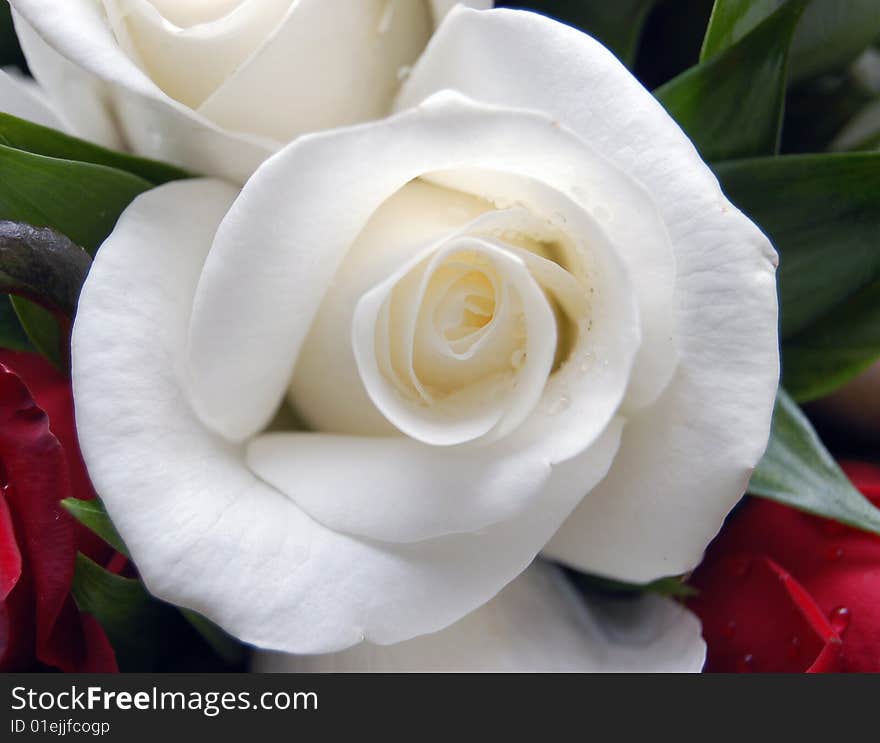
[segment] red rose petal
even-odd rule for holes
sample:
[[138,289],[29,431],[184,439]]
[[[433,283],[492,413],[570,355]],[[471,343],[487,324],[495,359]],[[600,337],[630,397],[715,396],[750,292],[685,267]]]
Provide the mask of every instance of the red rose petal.
[[858,489],[876,505],[880,507],[880,467],[868,463],[856,461],[841,461],[840,466],[851,480],[856,488]]
[[[76,434],[74,408],[70,381],[41,356],[37,354],[0,349],[0,363],[12,370],[23,382],[36,403],[48,415],[50,431],[61,444],[70,484],[69,496],[85,500],[93,499],[95,494],[82,458]],[[99,564],[104,564],[115,553],[98,536],[77,522],[75,526],[79,550]]]
[[81,456],[76,434],[74,408],[70,381],[42,357],[37,354],[0,349],[0,363],[13,370],[25,384],[38,407],[48,415],[51,431],[61,444],[67,460],[73,497],[87,500],[94,497],[94,492]]
[[[58,501],[71,496],[71,483],[67,460],[58,439],[52,433],[47,415],[36,403],[29,389],[15,372],[0,363],[0,455],[8,482],[4,500],[17,541],[22,565],[32,589],[28,594],[33,610],[32,624],[35,628],[34,654],[39,662],[67,671],[76,671],[95,662],[89,656],[90,648],[96,648],[100,654],[98,664],[106,667],[106,647],[95,641],[96,627],[82,619],[70,595],[78,546],[78,526]],[[5,607],[6,656],[20,658],[25,641],[25,630],[17,620],[21,611],[11,611],[9,601]],[[22,585],[11,593],[21,602],[25,594]],[[27,357],[23,361],[33,365],[28,355],[15,355]],[[57,394],[51,404],[59,404]],[[54,387],[59,396],[62,387]]]
[[76,548],[76,537],[73,521],[57,502],[70,493],[70,486],[60,444],[50,431],[46,414],[36,405],[28,390],[16,374],[0,365],[0,456],[4,463],[9,481],[6,493],[19,537],[19,545],[33,578],[37,607],[37,651],[40,656],[49,649],[54,628],[70,589],[74,571]]
[[[0,602],[5,601],[21,577],[22,567],[21,555],[18,546],[11,515],[6,500],[4,492],[0,492]],[[2,490],[6,490],[5,486]]]
[[[822,621],[832,625],[843,642],[839,650],[830,646],[818,654],[806,669],[812,672],[834,670],[857,672],[880,672],[880,537],[755,497],[747,500],[729,520],[719,536],[708,549],[703,565],[696,571],[694,579],[703,594],[691,604],[703,620],[710,657],[726,656],[733,652],[723,626],[709,615],[719,605],[755,616],[763,610],[759,603],[751,606],[749,598],[737,595],[738,590],[717,566],[725,559],[750,560],[757,556],[768,558],[792,577],[798,587],[820,611]],[[855,485],[876,505],[880,505],[880,467],[862,462],[843,462],[842,466]]]
[[821,656],[831,660],[840,653],[840,639],[811,597],[789,574],[768,558],[739,552],[709,557],[693,576],[691,582],[701,593],[687,603],[700,616],[708,646],[706,670],[713,672],[804,672]]
[[0,602],[0,672],[24,671],[31,670],[35,663],[35,626],[33,589],[27,571],[23,570],[21,577],[14,588],[4,601]]
[[114,673],[119,671],[115,653],[107,637],[99,623],[90,615],[82,613],[81,617],[86,649],[84,662],[77,672],[86,673]]

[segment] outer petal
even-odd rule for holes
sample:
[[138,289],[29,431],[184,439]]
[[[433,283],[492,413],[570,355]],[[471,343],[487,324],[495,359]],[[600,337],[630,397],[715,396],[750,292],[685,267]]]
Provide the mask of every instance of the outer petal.
[[424,0],[334,0],[332,11],[325,0],[298,0],[268,42],[212,93],[199,109],[207,118],[228,129],[254,132],[281,142],[288,142],[300,134],[377,118],[387,114],[400,83],[399,71],[413,64],[429,40],[432,30],[431,13]]
[[115,148],[130,148],[140,155],[172,161],[195,172],[216,175],[242,183],[279,144],[252,136],[225,131],[161,91],[122,50],[104,18],[99,4],[90,0],[12,0],[17,33],[32,71],[76,134]]
[[[292,0],[246,0],[224,14],[220,8],[220,16],[182,26],[174,23],[199,18],[189,18],[181,11],[165,16],[152,0],[104,0],[109,19],[124,49],[166,93],[184,104],[196,108],[259,48],[291,7]],[[276,87],[279,83],[277,76],[272,82]]]
[[50,128],[63,129],[64,127],[59,118],[44,100],[39,95],[37,89],[33,89],[23,80],[0,69],[0,111]]
[[776,255],[761,232],[724,198],[713,175],[698,156],[689,140],[661,106],[602,45],[584,34],[532,13],[500,10],[477,13],[459,9],[450,14],[405,85],[397,105],[407,107],[440,89],[451,88],[483,101],[538,110],[553,115],[648,189],[659,209],[674,246],[678,271],[676,331],[681,343],[680,369],[661,399],[629,422],[619,456],[608,478],[587,497],[550,545],[549,554],[582,569],[639,582],[686,571],[698,563],[703,549],[744,490],[751,471],[765,448],[778,375],[777,314],[774,275]]
[[429,0],[431,6],[433,18],[436,25],[440,24],[448,13],[458,4],[463,4],[475,9],[482,10],[493,8],[494,0]]
[[[17,542],[14,526],[5,495],[0,497],[0,602],[4,602],[18,583],[22,573],[22,558]],[[2,490],[6,489],[5,484]]]
[[622,426],[616,420],[590,450],[590,460],[569,460],[554,472],[568,487],[549,488],[518,518],[478,533],[391,546],[353,539],[330,531],[309,518],[293,502],[255,478],[244,464],[242,451],[208,432],[191,411],[183,384],[186,341],[193,295],[217,226],[236,194],[218,181],[177,182],[146,193],[129,208],[97,256],[81,296],[72,344],[74,391],[81,444],[92,479],[154,595],[200,611],[246,641],[261,647],[303,653],[339,650],[366,639],[381,643],[398,642],[446,627],[486,601],[524,569],[582,496],[573,483],[601,478],[613,457]]
[[335,655],[309,656],[257,653],[253,670],[260,672],[599,672],[698,672],[702,667],[706,648],[701,638],[699,620],[676,603],[654,595],[622,599],[582,596],[576,592],[558,568],[538,561],[488,603],[445,630],[385,648],[367,643]]

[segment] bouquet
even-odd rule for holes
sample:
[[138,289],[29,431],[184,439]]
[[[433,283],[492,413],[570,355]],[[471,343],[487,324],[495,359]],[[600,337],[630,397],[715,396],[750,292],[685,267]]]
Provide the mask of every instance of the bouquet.
[[667,0],[490,2],[477,0],[10,0],[0,8],[0,269],[0,412],[0,669],[70,671],[880,671],[880,313],[880,6],[873,0]]

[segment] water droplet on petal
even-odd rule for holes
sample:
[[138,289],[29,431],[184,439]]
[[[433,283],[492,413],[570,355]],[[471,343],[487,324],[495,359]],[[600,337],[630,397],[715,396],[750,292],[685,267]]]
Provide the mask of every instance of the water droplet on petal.
[[844,556],[845,552],[842,546],[829,546],[825,552],[825,556],[827,560],[831,561],[835,561],[840,559]]
[[390,29],[393,19],[395,10],[393,2],[389,0],[386,4],[380,17],[376,32],[380,35],[386,34]]
[[571,192],[574,197],[578,201],[582,204],[588,200],[589,196],[587,190],[577,184],[571,188]]
[[795,660],[800,656],[802,643],[800,637],[796,635],[793,635],[790,640],[788,650],[788,654],[790,659]]
[[754,657],[752,653],[747,653],[738,660],[736,666],[737,672],[742,673],[750,673],[754,671]]
[[731,619],[726,625],[723,630],[723,633],[726,638],[731,639],[735,635],[737,626],[735,620]]
[[731,576],[735,578],[744,578],[749,572],[752,562],[752,557],[745,555],[736,555],[728,558],[725,567],[726,572]]
[[844,606],[839,606],[832,610],[829,615],[830,624],[837,633],[838,635],[842,636],[848,627],[851,619],[851,613],[850,609]]
[[0,491],[6,491],[9,487],[9,479],[7,471],[1,459],[0,462]]
[[410,75],[412,71],[412,66],[404,65],[399,67],[396,74],[398,82],[402,82],[406,80]]
[[547,409],[548,413],[551,415],[555,415],[564,412],[570,405],[570,397],[563,395],[552,402],[551,402]]

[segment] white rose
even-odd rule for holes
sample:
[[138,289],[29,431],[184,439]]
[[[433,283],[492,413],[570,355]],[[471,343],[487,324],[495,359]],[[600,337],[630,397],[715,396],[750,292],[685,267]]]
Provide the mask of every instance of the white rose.
[[[765,447],[778,376],[774,250],[760,231],[724,197],[714,176],[664,109],[601,44],[570,28],[528,12],[454,10],[403,88],[400,113],[386,120],[304,136],[265,163],[240,192],[210,179],[169,184],[135,200],[98,254],[80,301],[73,339],[73,379],[80,438],[90,473],[151,589],[162,598],[195,608],[255,646],[297,653],[333,652],[362,641],[390,644],[443,629],[483,604],[543,553],[586,571],[637,583],[691,570],[739,497]],[[286,397],[309,429],[276,416]]]
[[[264,158],[301,133],[374,119],[387,114],[402,78],[421,53],[437,24],[455,3],[448,0],[150,0],[12,0],[17,31],[30,68],[74,132],[114,148],[129,148],[140,155],[172,161],[199,173],[243,182]],[[491,0],[465,0],[472,7],[491,7]]]

